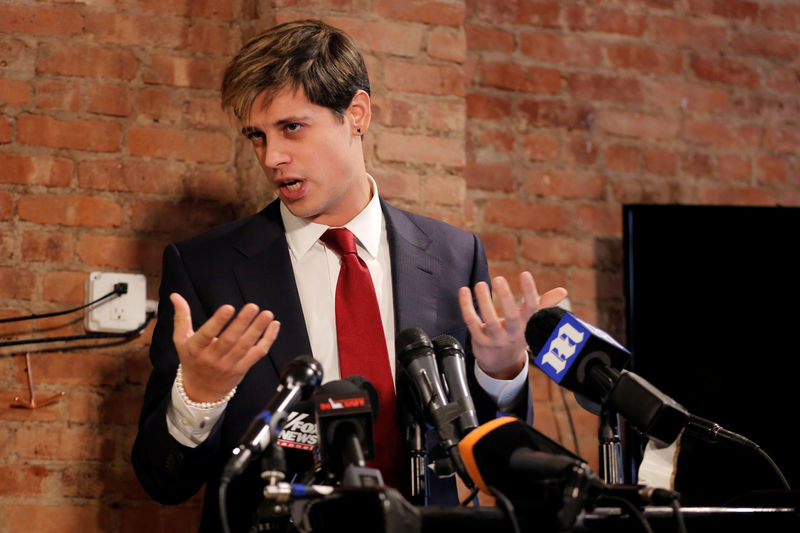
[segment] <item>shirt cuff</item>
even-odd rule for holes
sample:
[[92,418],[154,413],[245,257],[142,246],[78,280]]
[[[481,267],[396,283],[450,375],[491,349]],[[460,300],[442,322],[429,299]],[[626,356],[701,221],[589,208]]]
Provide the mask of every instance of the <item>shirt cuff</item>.
[[168,430],[171,436],[182,445],[193,448],[205,441],[214,426],[222,416],[227,404],[210,409],[200,409],[191,407],[184,402],[178,391],[177,385],[174,381],[171,391],[171,402],[167,409],[166,421]]
[[651,439],[647,443],[638,472],[638,483],[644,485],[652,487],[674,490],[674,482],[677,471],[677,462],[678,458],[680,437],[672,443],[668,445],[660,444]]
[[512,380],[503,380],[492,378],[481,369],[476,360],[474,370],[475,376],[478,383],[481,387],[495,402],[499,411],[506,412],[514,405],[516,399],[523,388],[528,377],[529,365],[528,359],[526,356],[523,368]]

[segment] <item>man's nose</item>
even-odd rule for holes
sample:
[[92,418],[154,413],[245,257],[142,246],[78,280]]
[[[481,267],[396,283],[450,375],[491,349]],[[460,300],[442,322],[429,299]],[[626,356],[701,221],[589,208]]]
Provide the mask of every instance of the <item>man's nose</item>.
[[264,156],[264,165],[270,168],[277,168],[282,165],[284,165],[290,161],[290,156],[286,144],[279,139],[273,139],[267,143]]

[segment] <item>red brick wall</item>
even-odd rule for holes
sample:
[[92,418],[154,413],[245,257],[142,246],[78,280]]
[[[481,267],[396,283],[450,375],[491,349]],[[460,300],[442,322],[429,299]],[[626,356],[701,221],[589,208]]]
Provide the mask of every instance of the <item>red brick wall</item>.
[[[800,205],[800,55],[800,7],[796,2],[723,0],[507,1],[467,0],[465,23],[468,57],[465,67],[467,115],[465,180],[471,216],[467,223],[484,238],[495,272],[511,275],[522,268],[531,268],[543,289],[561,283],[569,290],[573,310],[624,340],[624,315],[621,205],[631,203]],[[551,435],[569,436],[558,388],[538,373],[534,378],[537,413],[536,426]],[[578,408],[581,455],[597,460],[592,417]]]
[[[50,312],[83,303],[86,276],[96,270],[146,273],[150,297],[155,299],[162,245],[263,206],[270,196],[248,149],[216,102],[221,69],[247,36],[276,22],[299,17],[320,17],[351,32],[364,52],[373,82],[374,122],[367,138],[368,165],[383,194],[399,205],[442,218],[482,235],[495,273],[515,277],[519,269],[532,269],[542,290],[561,284],[569,289],[573,310],[623,339],[621,204],[633,202],[800,205],[800,66],[800,8],[788,1],[703,0],[505,1],[280,0],[270,3],[253,0],[104,0],[88,2],[0,0],[0,316]],[[14,396],[27,397],[24,352],[6,347],[0,353],[0,531],[174,531],[196,523],[198,500],[166,509],[148,501],[133,477],[128,458],[147,372],[148,334],[128,344],[34,345],[31,356],[39,399],[64,391],[61,401],[34,411],[9,408]],[[562,400],[556,387],[535,373],[536,427],[572,446]],[[2,338],[20,338],[83,333],[79,316],[24,323],[0,325]],[[571,404],[583,454],[596,466],[595,418]]]

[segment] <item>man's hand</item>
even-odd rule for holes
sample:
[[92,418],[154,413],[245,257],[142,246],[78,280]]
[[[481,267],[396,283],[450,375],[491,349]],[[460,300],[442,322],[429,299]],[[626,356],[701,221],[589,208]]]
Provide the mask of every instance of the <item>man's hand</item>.
[[496,379],[512,379],[522,370],[525,360],[526,339],[524,335],[528,320],[540,308],[554,306],[566,297],[567,291],[561,287],[550,290],[540,297],[533,277],[528,271],[520,273],[520,282],[523,298],[522,306],[518,306],[505,277],[496,277],[493,281],[494,291],[504,318],[499,318],[487,283],[481,281],[475,285],[474,290],[481,316],[477,313],[473,303],[472,293],[468,287],[462,287],[459,292],[459,300],[463,317],[471,335],[473,352],[480,368],[488,375]]
[[185,299],[176,293],[171,293],[170,299],[174,307],[174,327],[173,338],[182,366],[184,389],[191,400],[197,402],[212,402],[220,400],[235,386],[239,383],[249,369],[268,352],[277,336],[280,325],[269,310],[262,311],[253,303],[245,305],[229,325],[222,331],[235,312],[233,306],[223,304],[197,331],[193,330],[190,308]]

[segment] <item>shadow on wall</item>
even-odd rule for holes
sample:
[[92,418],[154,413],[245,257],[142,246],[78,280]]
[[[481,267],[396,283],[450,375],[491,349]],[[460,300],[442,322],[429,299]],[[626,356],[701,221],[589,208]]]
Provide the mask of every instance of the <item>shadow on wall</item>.
[[600,237],[595,239],[595,273],[596,285],[595,294],[597,313],[596,326],[602,329],[624,345],[625,341],[625,315],[623,255],[623,243],[621,237]]

